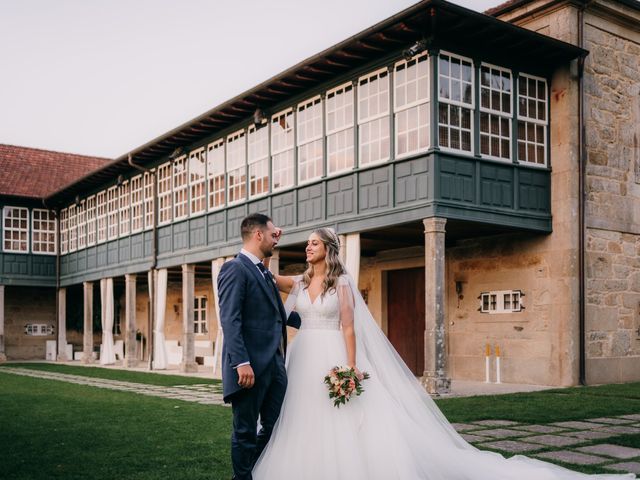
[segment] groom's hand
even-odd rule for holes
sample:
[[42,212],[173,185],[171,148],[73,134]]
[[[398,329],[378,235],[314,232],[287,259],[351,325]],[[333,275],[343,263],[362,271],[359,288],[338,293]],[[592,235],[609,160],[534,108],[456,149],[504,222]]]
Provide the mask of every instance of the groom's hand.
[[252,388],[254,384],[255,380],[255,376],[251,365],[247,364],[248,365],[242,365],[237,368],[238,377],[238,384],[243,388]]

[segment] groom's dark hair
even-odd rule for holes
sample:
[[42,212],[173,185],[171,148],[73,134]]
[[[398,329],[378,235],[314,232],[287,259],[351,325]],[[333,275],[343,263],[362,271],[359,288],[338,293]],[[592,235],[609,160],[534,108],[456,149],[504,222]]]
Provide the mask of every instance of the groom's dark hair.
[[266,215],[258,213],[252,213],[246,217],[242,220],[240,229],[241,231],[241,236],[243,240],[248,239],[255,230],[257,228],[263,229],[267,227],[268,222],[272,221],[271,218]]

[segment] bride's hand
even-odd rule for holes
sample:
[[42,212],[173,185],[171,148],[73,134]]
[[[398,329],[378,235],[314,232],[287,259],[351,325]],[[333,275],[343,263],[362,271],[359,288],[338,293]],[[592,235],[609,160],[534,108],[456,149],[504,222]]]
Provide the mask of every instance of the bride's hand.
[[364,378],[364,374],[363,376],[362,372],[355,366],[350,367],[353,369],[359,381],[362,381]]

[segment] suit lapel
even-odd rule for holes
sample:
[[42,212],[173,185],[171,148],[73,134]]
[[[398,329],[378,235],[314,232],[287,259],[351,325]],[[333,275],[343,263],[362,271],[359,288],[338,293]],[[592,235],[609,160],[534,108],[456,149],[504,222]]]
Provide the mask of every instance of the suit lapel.
[[242,254],[239,254],[238,257],[254,277],[260,286],[260,287],[270,300],[278,312],[282,315],[282,313],[277,300],[275,297],[273,289],[266,282],[265,278],[262,274],[249,258]]

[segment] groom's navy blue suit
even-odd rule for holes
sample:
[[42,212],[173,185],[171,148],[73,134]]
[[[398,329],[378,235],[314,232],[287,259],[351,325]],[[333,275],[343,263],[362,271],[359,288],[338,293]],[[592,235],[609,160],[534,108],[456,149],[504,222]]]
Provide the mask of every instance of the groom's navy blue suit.
[[[224,402],[232,402],[233,412],[232,459],[235,477],[240,480],[250,479],[253,466],[268,441],[280,411],[287,384],[284,362],[287,316],[279,294],[268,273],[263,274],[249,257],[241,254],[221,267],[218,280],[220,315],[224,338],[222,357],[222,369]],[[245,389],[238,385],[237,365],[250,362],[255,375],[255,382],[253,388]],[[299,327],[299,317],[295,313],[289,319],[290,326]],[[258,415],[261,423],[261,430],[257,434]]]

